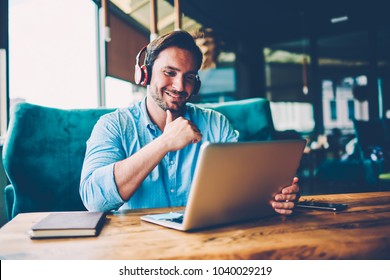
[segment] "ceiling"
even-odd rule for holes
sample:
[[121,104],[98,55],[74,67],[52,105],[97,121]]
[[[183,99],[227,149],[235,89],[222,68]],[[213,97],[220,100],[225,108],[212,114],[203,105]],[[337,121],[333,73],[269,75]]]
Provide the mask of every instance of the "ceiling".
[[[111,2],[125,13],[134,19],[139,23],[146,29],[150,30],[150,0],[111,0]],[[160,34],[166,33],[174,29],[174,9],[173,4],[166,0],[157,0],[157,28]],[[201,25],[193,19],[183,14],[182,19],[182,28],[185,30],[194,30],[199,29]]]
[[[238,1],[230,0],[181,0],[182,11],[186,14],[207,27],[211,27],[224,38],[226,47],[237,48],[237,42],[242,41],[261,46],[272,47],[297,53],[308,52],[310,48],[309,41],[303,38],[318,38],[318,56],[339,60],[352,61],[356,64],[366,64],[369,60],[370,48],[368,31],[372,27],[380,27],[373,33],[377,38],[377,59],[389,61],[390,45],[390,18],[387,6],[389,0],[255,0],[242,0]],[[347,20],[336,23],[332,23],[331,19],[335,19],[346,16]]]
[[[370,26],[380,26],[379,42],[378,47],[380,56],[387,56],[390,49],[390,18],[386,4],[387,0],[238,0],[181,0],[181,9],[183,13],[183,29],[191,31],[201,26],[212,28],[223,42],[225,51],[231,50],[236,51],[240,42],[248,43],[257,46],[273,47],[291,52],[301,53],[308,51],[310,47],[308,38],[318,38],[319,55],[336,59],[343,59],[359,61],[368,61],[367,55],[369,46],[367,37]],[[112,2],[129,15],[134,18],[147,28],[150,21],[149,16],[149,0],[112,0]],[[158,27],[160,35],[173,29],[173,0],[158,0]],[[348,20],[332,24],[331,19],[347,16]]]
[[[314,35],[319,36],[325,36],[359,30],[371,24],[389,23],[390,19],[386,5],[387,0],[321,0],[252,0],[181,0],[182,12],[208,27],[217,30],[227,41],[235,41],[239,38],[261,44],[288,41]],[[330,19],[348,15],[348,21],[333,24]],[[169,0],[172,4],[174,0]]]

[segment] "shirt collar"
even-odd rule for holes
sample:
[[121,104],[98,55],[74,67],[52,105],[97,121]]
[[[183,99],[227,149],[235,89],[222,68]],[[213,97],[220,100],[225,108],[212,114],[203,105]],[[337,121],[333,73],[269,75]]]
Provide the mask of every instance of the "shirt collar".
[[184,109],[186,109],[183,115],[184,118],[188,120],[192,121],[189,114],[189,107],[187,102],[186,104],[186,108]]
[[149,113],[148,115],[146,104],[146,100],[147,96],[145,96],[141,102],[140,106],[141,108],[141,110],[142,120],[146,127],[149,128],[155,129],[156,127],[156,126],[152,121],[150,118]]

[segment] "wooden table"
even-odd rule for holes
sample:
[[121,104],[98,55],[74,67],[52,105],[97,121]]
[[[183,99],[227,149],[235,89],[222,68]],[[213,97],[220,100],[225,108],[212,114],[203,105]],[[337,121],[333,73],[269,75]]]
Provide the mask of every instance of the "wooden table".
[[105,226],[98,237],[49,239],[45,240],[30,240],[27,232],[33,224],[45,217],[49,213],[32,213],[20,214],[0,230],[0,259],[168,259],[390,259],[390,192],[368,193],[325,195],[302,197],[308,199],[346,203],[350,206],[348,210],[337,213],[311,210],[298,210],[291,216],[277,216],[259,220],[189,233],[185,233],[140,221],[139,217],[147,213],[157,213],[168,209],[141,210],[109,215]]

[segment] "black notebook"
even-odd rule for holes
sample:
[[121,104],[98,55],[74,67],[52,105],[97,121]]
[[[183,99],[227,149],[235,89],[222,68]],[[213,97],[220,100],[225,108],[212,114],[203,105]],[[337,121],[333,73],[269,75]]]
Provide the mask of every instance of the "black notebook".
[[31,239],[42,238],[67,237],[97,236],[105,222],[106,212],[59,212],[57,213],[52,213],[34,225],[29,232]]

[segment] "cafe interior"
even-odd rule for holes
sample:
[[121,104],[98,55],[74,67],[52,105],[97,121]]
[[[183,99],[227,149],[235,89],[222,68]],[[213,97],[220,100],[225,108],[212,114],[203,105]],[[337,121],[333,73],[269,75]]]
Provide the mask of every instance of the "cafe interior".
[[[176,29],[186,30],[193,35],[204,56],[202,67],[199,73],[202,84],[198,95],[191,102],[202,105],[219,106],[264,100],[269,108],[267,135],[252,137],[250,141],[270,140],[307,139],[307,144],[297,174],[302,195],[367,192],[390,190],[390,18],[385,0],[358,1],[340,0],[315,1],[301,0],[251,1],[211,0],[58,0],[16,1],[0,0],[0,143],[3,161],[0,165],[0,227],[13,217],[8,211],[19,192],[7,186],[17,185],[29,167],[19,165],[14,159],[29,154],[27,148],[12,147],[16,138],[24,133],[24,143],[29,142],[31,147],[45,144],[45,135],[38,139],[32,134],[56,125],[50,119],[40,118],[40,113],[31,113],[27,127],[18,128],[21,122],[15,112],[21,112],[20,104],[25,103],[60,111],[74,110],[91,111],[96,109],[107,110],[111,108],[126,107],[143,99],[147,89],[134,83],[135,57],[141,48],[158,36]],[[250,119],[250,125],[257,125],[258,119]],[[19,134],[10,136],[12,130],[19,130]],[[34,179],[28,177],[25,181],[31,184]],[[35,196],[30,189],[27,195]],[[76,179],[74,189],[78,188]]]

